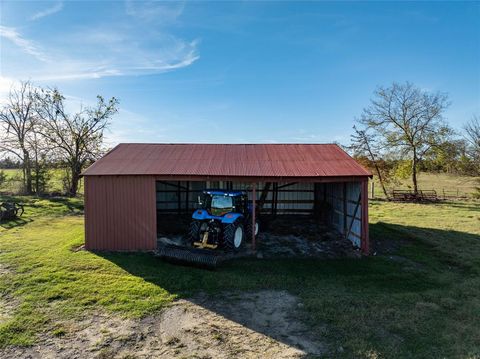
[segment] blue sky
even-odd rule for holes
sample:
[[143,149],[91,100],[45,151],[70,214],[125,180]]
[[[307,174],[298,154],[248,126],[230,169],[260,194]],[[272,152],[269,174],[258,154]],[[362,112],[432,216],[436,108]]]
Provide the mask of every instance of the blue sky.
[[94,102],[96,94],[120,98],[121,109],[107,135],[109,143],[126,142],[348,142],[354,118],[359,116],[377,85],[387,85],[394,81],[411,81],[426,90],[448,92],[452,104],[446,114],[448,121],[457,129],[474,114],[480,114],[480,2],[218,2],[54,1],[16,2],[2,1],[0,23],[0,95],[4,96],[14,80],[29,79],[42,86],[57,86],[71,101],[73,107]]

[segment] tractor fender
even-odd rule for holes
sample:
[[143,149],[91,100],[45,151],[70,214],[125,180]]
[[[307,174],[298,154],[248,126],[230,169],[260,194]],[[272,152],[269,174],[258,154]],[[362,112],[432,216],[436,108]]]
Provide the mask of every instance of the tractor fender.
[[213,217],[205,210],[200,209],[193,212],[192,217],[192,219],[199,220],[211,219]]
[[230,224],[235,222],[235,221],[239,219],[243,219],[243,215],[240,213],[228,213],[221,218],[221,222],[224,224]]

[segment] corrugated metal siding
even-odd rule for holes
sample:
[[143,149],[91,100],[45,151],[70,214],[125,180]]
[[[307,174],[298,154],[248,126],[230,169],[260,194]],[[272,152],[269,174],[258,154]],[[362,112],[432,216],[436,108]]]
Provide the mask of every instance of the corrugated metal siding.
[[[347,196],[347,232],[351,224],[351,231],[348,239],[358,247],[361,247],[362,225],[362,211],[361,202],[358,207],[357,206],[361,190],[361,183],[348,183],[346,192]],[[355,209],[357,210],[355,214]]]
[[[188,213],[197,208],[197,197],[206,188],[241,190],[247,191],[250,200],[252,200],[252,183],[219,181],[210,182],[200,181],[156,181],[156,189],[157,209],[162,212],[171,213],[181,212]],[[313,211],[314,203],[314,183],[277,183],[282,187],[278,192],[276,200],[277,200],[276,214],[309,214]],[[263,212],[270,213],[272,210],[272,206],[274,191],[274,187],[270,186],[263,208]],[[263,190],[265,186],[265,182],[258,182],[256,185],[256,200],[260,199]],[[187,188],[188,190],[188,208],[187,205]],[[180,192],[175,188],[181,186]]]
[[85,241],[87,250],[104,250],[125,251],[154,250],[156,245],[156,214],[155,191],[155,177],[143,176],[93,176],[95,177],[85,177]]
[[120,144],[101,159],[96,162],[84,172],[84,176],[97,175],[135,175],[200,176],[245,177],[324,177],[347,176],[371,176],[370,172],[365,169],[338,146],[334,144]]

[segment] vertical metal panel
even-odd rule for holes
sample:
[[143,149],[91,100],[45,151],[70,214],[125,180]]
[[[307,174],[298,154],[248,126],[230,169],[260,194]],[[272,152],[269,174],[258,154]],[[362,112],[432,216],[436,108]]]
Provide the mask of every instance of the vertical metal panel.
[[155,184],[154,177],[146,176],[90,176],[85,178],[85,237],[86,248],[90,250],[123,250],[127,251],[152,250],[156,248],[156,217]]
[[[364,216],[367,216],[367,223],[366,227],[368,228],[368,206],[365,215],[364,200],[361,194],[363,182],[349,182],[344,185],[343,183],[329,183],[325,184],[326,193],[326,201],[331,205],[331,211],[330,224],[335,228],[356,246],[363,249],[364,243],[364,238],[368,239],[368,235],[365,238],[363,221]],[[345,227],[345,219],[347,223]]]
[[[256,241],[255,231],[256,211],[256,200],[257,196],[256,193],[256,185],[254,182],[252,185],[252,224],[251,222],[252,228],[252,247],[253,251],[256,251]],[[249,225],[248,222],[247,225]]]
[[[347,216],[349,224],[351,222],[351,230],[348,239],[358,247],[361,247],[361,219],[363,214],[361,208],[362,202],[363,200],[360,195],[361,191],[361,182],[351,182],[347,184]],[[357,204],[360,199],[360,204]]]

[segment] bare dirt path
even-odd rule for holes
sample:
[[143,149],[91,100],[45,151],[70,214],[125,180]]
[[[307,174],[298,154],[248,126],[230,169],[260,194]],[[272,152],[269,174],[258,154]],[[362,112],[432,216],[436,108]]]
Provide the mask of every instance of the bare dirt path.
[[300,358],[310,355],[326,354],[326,344],[313,336],[308,328],[300,321],[302,304],[297,298],[284,291],[261,291],[252,293],[228,294],[212,299],[206,296],[199,296],[192,300],[179,300],[160,314],[137,320],[119,318],[111,315],[101,314],[62,324],[66,331],[65,336],[42,335],[37,345],[27,348],[8,348],[0,352],[1,358],[245,358]]

